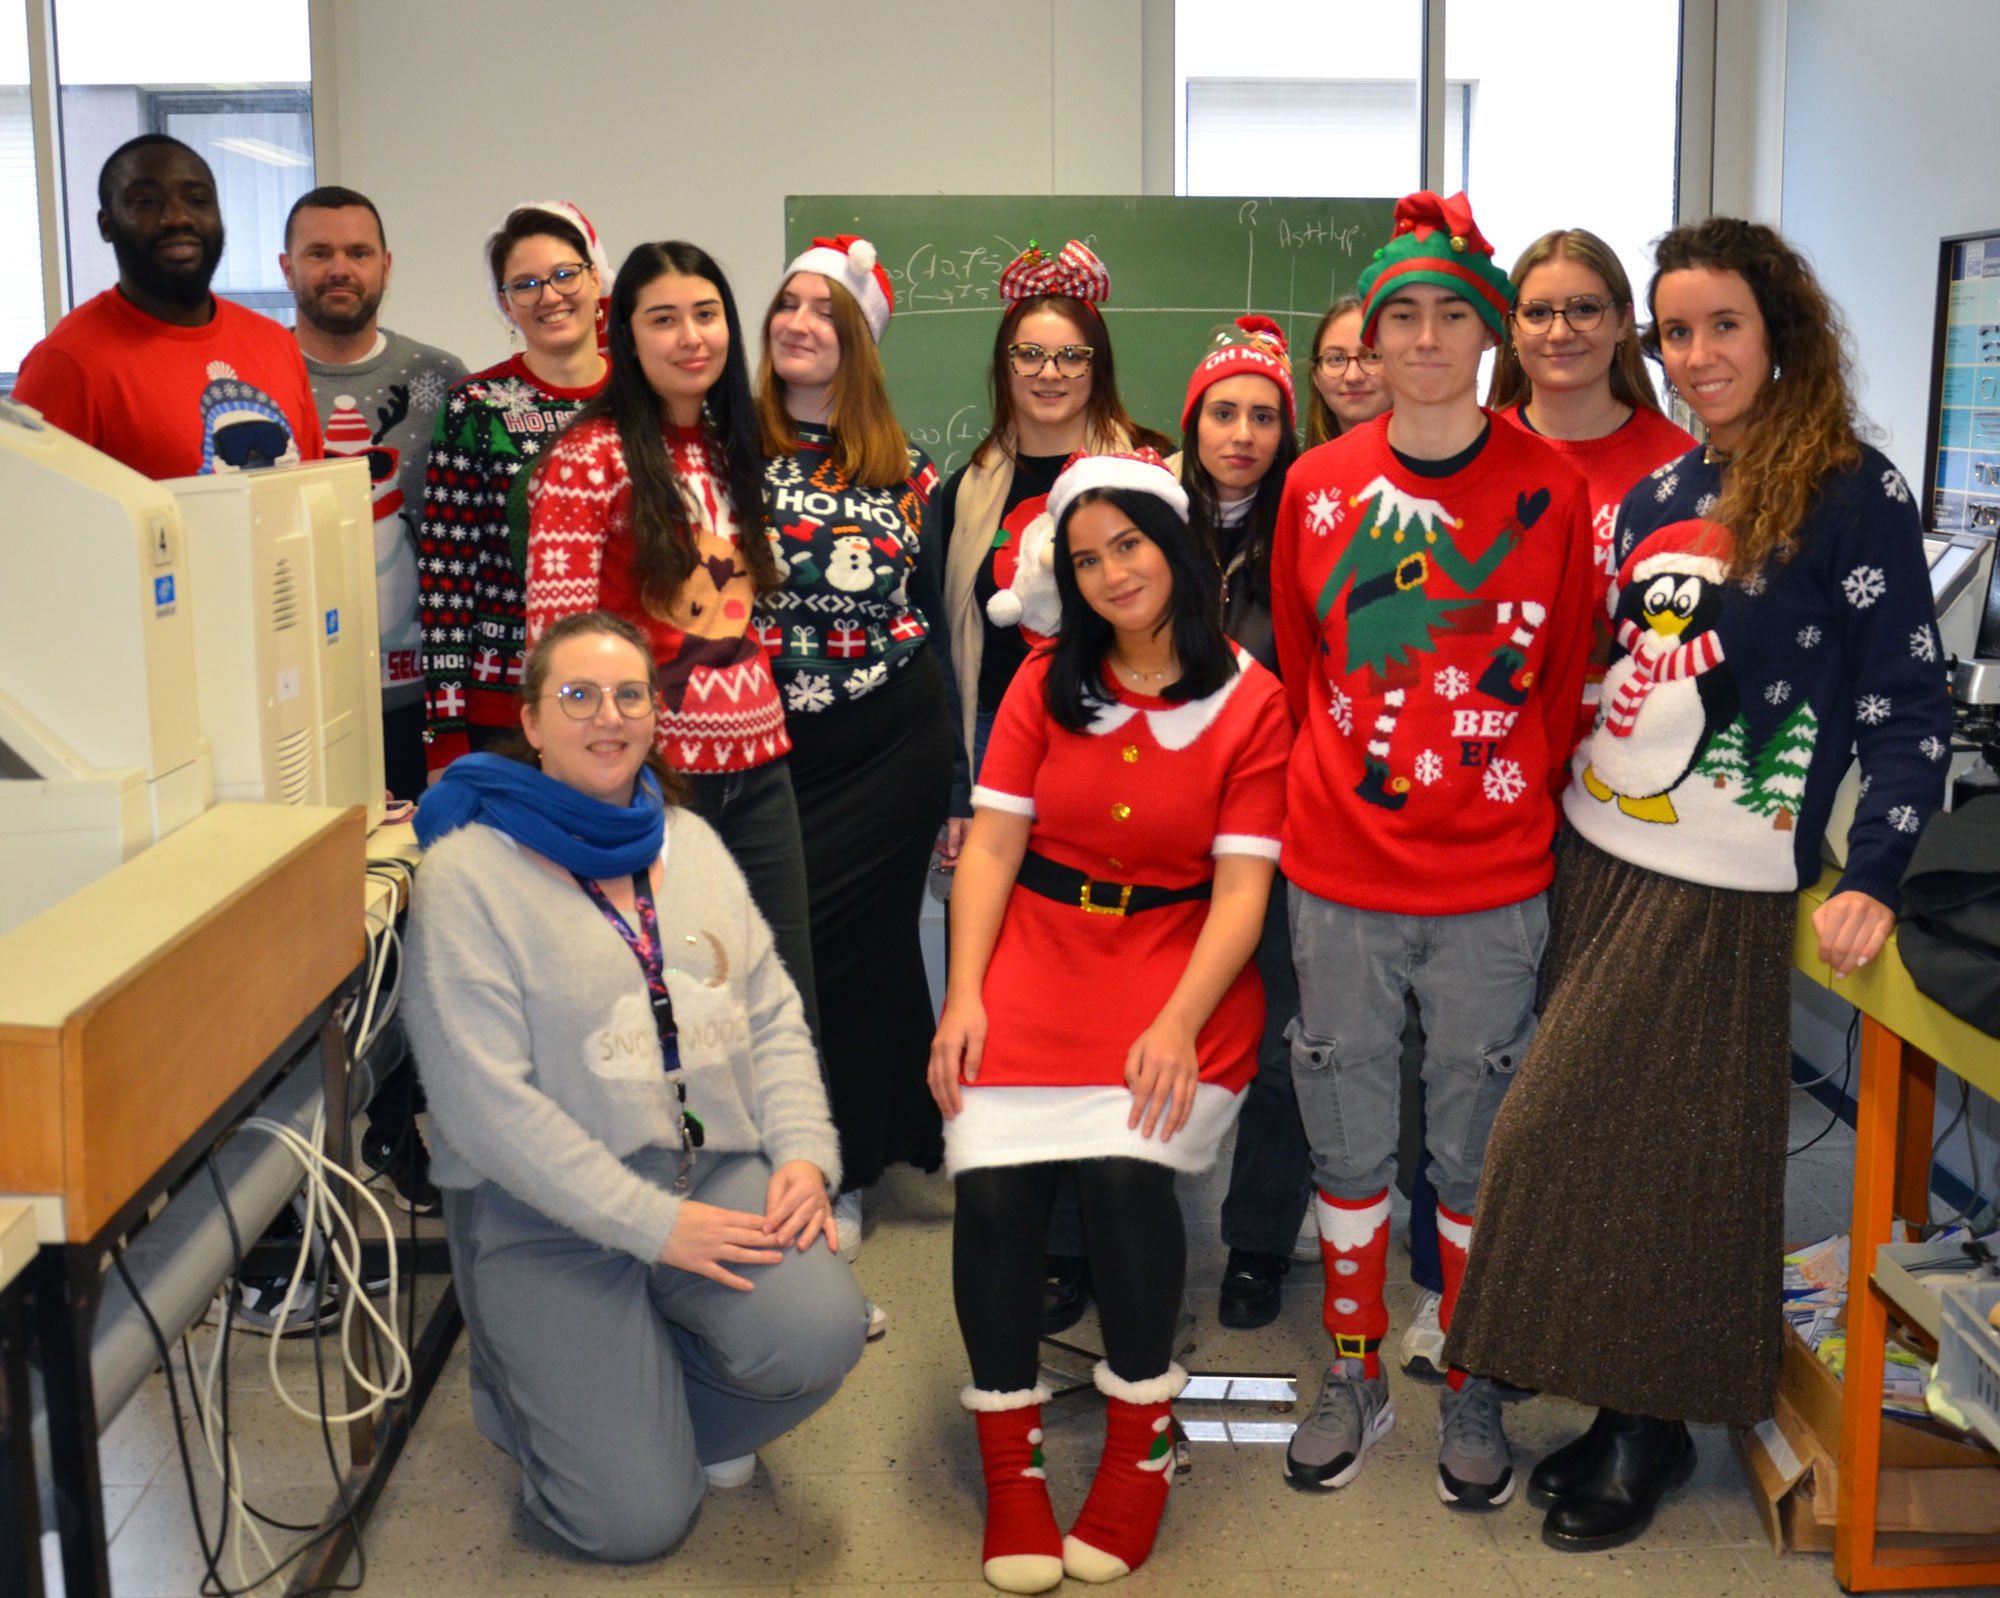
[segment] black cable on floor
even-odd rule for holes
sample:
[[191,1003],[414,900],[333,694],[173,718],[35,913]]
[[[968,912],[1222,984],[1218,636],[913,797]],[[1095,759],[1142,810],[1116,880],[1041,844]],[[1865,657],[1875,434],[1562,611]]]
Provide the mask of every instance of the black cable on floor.
[[1845,1099],[1848,1082],[1855,1062],[1860,1018],[1860,1012],[1857,1008],[1851,1017],[1847,1036],[1840,1082],[1827,1125],[1810,1139],[1795,1148],[1787,1149],[1787,1159],[1794,1157],[1814,1146],[1833,1130],[1840,1120],[1840,1108]]

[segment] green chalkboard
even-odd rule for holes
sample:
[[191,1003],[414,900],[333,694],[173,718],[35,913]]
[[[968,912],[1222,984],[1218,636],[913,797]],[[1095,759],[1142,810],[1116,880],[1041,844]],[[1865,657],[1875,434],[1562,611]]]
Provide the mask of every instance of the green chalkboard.
[[813,237],[852,233],[872,239],[896,292],[896,312],[881,349],[895,407],[904,428],[946,474],[964,463],[990,422],[985,376],[1002,307],[999,273],[1032,238],[1053,252],[1074,236],[1102,257],[1112,276],[1112,296],[1104,311],[1113,340],[1121,397],[1136,420],[1176,437],[1187,382],[1213,328],[1251,310],[1275,317],[1292,341],[1295,376],[1302,393],[1309,375],[1307,341],[1330,300],[1351,290],[1376,248],[1390,237],[1391,200],[1089,196],[884,196],[791,196],[786,201],[787,259],[805,249]]

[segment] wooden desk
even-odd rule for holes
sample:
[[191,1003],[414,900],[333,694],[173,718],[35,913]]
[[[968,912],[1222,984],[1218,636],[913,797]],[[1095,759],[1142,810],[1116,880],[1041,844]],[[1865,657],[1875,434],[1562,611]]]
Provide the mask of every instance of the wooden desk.
[[2000,1548],[1878,1549],[1876,1529],[1882,1417],[1878,1394],[1885,1358],[1890,1308],[1872,1280],[1876,1248],[1889,1240],[1893,1217],[1927,1221],[1936,1070],[1940,1062],[1980,1091],[2000,1098],[2000,1041],[1979,1031],[1920,994],[1902,962],[1894,935],[1871,964],[1837,983],[1820,959],[1810,919],[1838,882],[1831,869],[1800,900],[1795,946],[1795,965],[1862,1012],[1857,1105],[1849,1302],[1835,1553],[1835,1576],[1850,1592],[2000,1583]]

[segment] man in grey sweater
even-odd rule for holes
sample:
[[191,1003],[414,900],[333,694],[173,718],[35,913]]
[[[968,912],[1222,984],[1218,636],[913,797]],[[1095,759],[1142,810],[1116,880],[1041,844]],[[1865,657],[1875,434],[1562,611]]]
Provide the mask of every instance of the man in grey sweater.
[[803,1250],[734,1249],[703,1270],[665,1264],[688,1206],[764,1216],[773,1173],[791,1161],[808,1161],[829,1186],[840,1180],[838,1145],[798,996],[728,851],[692,812],[670,808],[655,904],[681,1064],[667,1068],[643,969],[604,913],[561,871],[479,822],[449,833],[426,852],[411,914],[402,1012],[423,1067],[456,1284],[471,1335],[474,1416],[483,1434],[522,1463],[526,1506],[573,1545],[606,1560],[651,1558],[677,1542],[700,1504],[707,1466],[738,1463],[825,1403],[860,1356],[867,1313],[850,1269],[822,1238]]

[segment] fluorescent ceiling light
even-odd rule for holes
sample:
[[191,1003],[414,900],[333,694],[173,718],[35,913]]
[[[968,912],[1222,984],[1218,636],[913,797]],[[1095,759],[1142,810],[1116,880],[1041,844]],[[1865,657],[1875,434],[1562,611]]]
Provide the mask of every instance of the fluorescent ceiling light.
[[244,156],[264,164],[286,168],[311,166],[310,156],[256,137],[218,137],[209,141],[213,147]]

